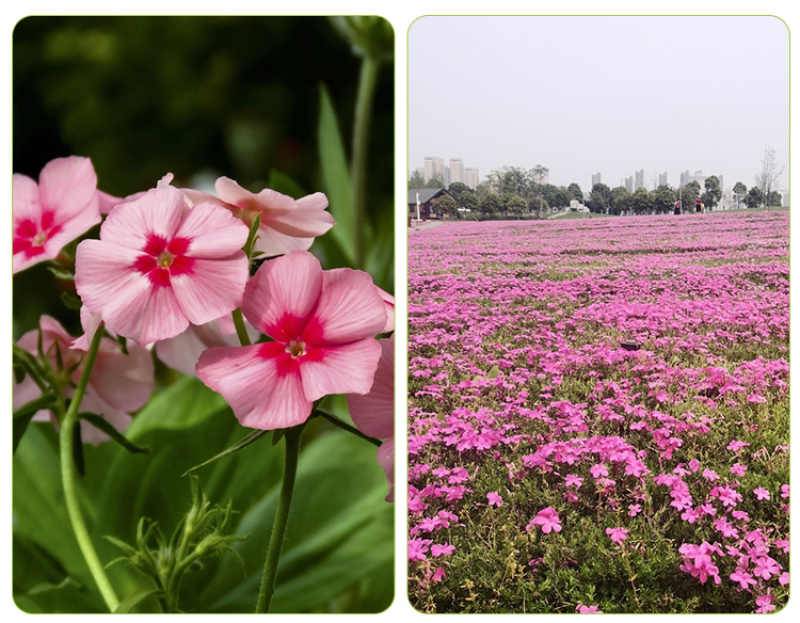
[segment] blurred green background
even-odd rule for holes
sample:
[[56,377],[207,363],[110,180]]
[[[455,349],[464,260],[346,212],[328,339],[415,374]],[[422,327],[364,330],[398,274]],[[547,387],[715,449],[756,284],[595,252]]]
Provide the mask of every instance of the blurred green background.
[[[327,193],[338,225],[311,246],[326,268],[354,265],[353,229],[363,229],[365,254],[362,265],[382,288],[393,293],[394,99],[391,26],[381,20],[333,20],[322,17],[30,17],[18,22],[13,34],[13,171],[37,179],[41,168],[51,159],[75,154],[92,158],[101,190],[120,197],[151,188],[169,171],[175,175],[174,186],[212,190],[216,177],[226,175],[256,193],[266,186],[295,197],[319,191]],[[385,502],[387,480],[375,457],[375,447],[316,418],[307,427],[274,604],[277,612],[379,612],[393,599],[393,505]],[[138,413],[126,435],[151,449],[151,454],[130,454],[114,443],[84,447],[86,471],[78,486],[94,546],[105,563],[121,554],[104,536],[132,542],[140,516],[150,517],[168,534],[190,504],[189,481],[181,475],[246,435],[221,397],[196,380],[158,366],[155,397]],[[14,551],[13,585],[15,602],[28,612],[102,612],[104,608],[68,525],[59,473],[57,432],[49,423],[33,423],[22,439],[13,460]],[[198,472],[203,488],[215,504],[231,501],[237,514],[235,533],[250,538],[236,546],[246,565],[240,571],[229,557],[187,578],[182,587],[184,609],[195,612],[252,612],[280,484],[284,443],[271,444],[268,437]],[[13,276],[14,339],[36,327],[43,312],[58,318],[74,336],[81,332],[76,311],[66,309],[59,296],[75,287],[39,265]],[[362,60],[358,53],[381,58],[370,120],[364,223],[357,222],[349,173]],[[121,597],[150,587],[147,579],[120,562],[108,572]],[[325,406],[344,420],[349,418],[343,396],[327,398]],[[141,606],[146,611],[158,611],[152,599]]]
[[[53,158],[71,155],[91,157],[101,190],[119,197],[152,188],[167,171],[175,174],[175,185],[211,188],[216,177],[226,175],[254,192],[268,186],[292,195],[333,190],[324,187],[318,137],[322,86],[328,91],[349,163],[360,63],[359,57],[329,19],[322,17],[28,17],[17,23],[13,35],[13,171],[37,179],[41,168]],[[389,58],[378,73],[369,139],[366,224],[372,238],[391,248],[393,230],[394,99],[393,68]],[[64,316],[58,290],[71,287],[53,278],[47,269],[39,265],[14,277],[14,337],[36,326],[39,315],[46,312],[59,318],[72,333],[79,331],[73,316]],[[366,266],[380,287],[393,292],[392,254],[385,253]],[[322,257],[326,269],[349,264],[329,240],[318,239],[311,251]]]

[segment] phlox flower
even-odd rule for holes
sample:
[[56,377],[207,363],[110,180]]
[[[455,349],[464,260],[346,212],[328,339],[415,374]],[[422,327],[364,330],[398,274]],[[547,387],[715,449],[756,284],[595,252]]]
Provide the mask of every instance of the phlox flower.
[[301,423],[309,417],[313,402],[329,394],[367,394],[370,390],[383,348],[374,337],[386,323],[385,307],[368,274],[348,269],[323,271],[318,260],[308,252],[296,251],[263,264],[247,284],[242,306],[243,315],[260,331],[275,340],[244,347],[213,347],[202,353],[196,368],[197,375],[207,386],[222,394],[243,426],[265,430],[290,427]]
[[100,222],[99,201],[96,187],[97,178],[91,162],[88,158],[72,156],[51,160],[40,172],[39,183],[24,175],[14,173],[12,194],[13,210],[13,249],[12,272],[16,273],[45,260],[56,258],[64,246]]
[[781,492],[780,497],[783,498],[789,498],[790,496],[790,487],[788,484],[784,484],[782,485],[781,486]]
[[580,604],[576,608],[577,613],[603,613],[603,611],[599,610],[599,606],[595,605],[587,606]]
[[630,504],[628,507],[628,514],[631,518],[636,516],[641,512],[642,508],[640,504]]
[[136,200],[116,206],[101,227],[99,240],[84,240],[77,248],[75,283],[83,302],[92,312],[100,314],[110,329],[143,345],[173,337],[183,332],[190,324],[203,325],[239,307],[248,275],[248,259],[241,249],[247,239],[248,229],[227,211],[215,205],[202,204],[189,209],[178,189],[166,187],[151,190]]
[[423,561],[427,559],[426,553],[427,554],[429,546],[431,545],[432,541],[427,539],[409,539],[408,544],[408,561]]
[[253,193],[243,188],[236,182],[226,177],[219,177],[215,184],[216,196],[189,189],[183,190],[188,199],[194,204],[206,202],[216,203],[225,207],[249,226],[253,223],[256,215],[260,215],[258,237],[253,249],[268,256],[283,255],[295,250],[308,250],[316,237],[323,235],[336,223],[333,216],[324,210],[328,207],[327,196],[318,192],[296,200],[288,196],[270,189],[264,189],[257,193]]
[[739,583],[742,589],[749,590],[749,586],[753,586],[757,584],[756,580],[754,580],[752,575],[744,571],[740,572],[738,570],[729,576],[732,581]]
[[552,507],[547,507],[539,512],[535,518],[526,526],[526,532],[530,532],[531,528],[536,525],[541,526],[542,533],[549,534],[551,531],[560,532],[562,528],[558,514]]
[[718,474],[714,471],[709,469],[704,469],[702,474],[703,478],[710,481],[719,480],[720,478]]
[[573,486],[576,488],[580,488],[584,481],[584,479],[580,477],[570,474],[565,477],[565,486],[569,487]]
[[774,559],[768,556],[761,556],[755,560],[755,567],[753,572],[756,577],[760,577],[767,581],[772,575],[778,575],[782,570],[782,566]]
[[747,470],[747,466],[746,466],[738,462],[731,466],[730,471],[733,475],[740,477],[744,476]]
[[489,506],[494,506],[499,508],[502,504],[503,501],[500,495],[496,492],[490,492],[486,495]]
[[779,577],[779,584],[782,586],[788,585],[790,582],[790,574],[787,572],[783,572]]
[[369,393],[364,395],[352,394],[347,395],[348,407],[353,421],[358,429],[366,435],[380,439],[386,439],[377,451],[377,458],[387,477],[389,485],[389,493],[385,501],[394,502],[394,335],[387,339],[378,340],[381,348],[381,354]]
[[595,464],[590,468],[590,472],[592,476],[596,479],[603,477],[608,477],[608,472],[607,467],[603,464]]
[[[131,420],[129,413],[141,408],[147,401],[154,388],[154,367],[149,351],[135,344],[128,344],[128,355],[121,352],[116,341],[103,337],[101,341],[95,364],[81,406],[81,411],[94,413],[102,416],[118,430],[125,431]],[[63,385],[65,398],[71,397],[83,371],[83,362],[85,351],[70,347],[74,340],[56,320],[48,316],[41,316],[40,327],[42,334],[42,348],[54,371],[57,366],[57,350],[59,351],[64,371]],[[13,397],[14,410],[41,396],[41,390],[30,377],[26,376],[20,384],[14,382]],[[83,442],[95,444],[108,439],[107,435],[85,421],[81,427]],[[32,330],[23,335],[17,342],[18,346],[37,356],[38,331]],[[51,419],[56,424],[55,415],[47,410],[41,410],[33,418],[37,420]]]
[[434,572],[431,577],[431,582],[440,582],[446,578],[446,573],[444,567],[438,567]]
[[754,494],[758,500],[770,500],[770,493],[765,488],[760,487],[753,490]]
[[435,544],[431,545],[430,552],[434,558],[439,557],[452,555],[456,547],[447,543],[445,543],[442,545]]
[[756,597],[755,602],[758,607],[755,611],[757,613],[767,613],[775,610],[777,608],[772,604],[773,598],[769,591],[765,594]]
[[616,527],[612,528],[606,528],[605,532],[610,538],[614,542],[620,544],[626,540],[628,535],[630,531],[621,527]]
[[733,452],[737,452],[745,447],[751,446],[749,443],[737,440],[732,440],[728,445],[726,449]]

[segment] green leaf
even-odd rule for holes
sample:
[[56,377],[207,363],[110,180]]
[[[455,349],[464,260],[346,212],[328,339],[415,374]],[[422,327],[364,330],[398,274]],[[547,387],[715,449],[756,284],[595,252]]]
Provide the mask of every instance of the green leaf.
[[270,432],[266,430],[253,430],[240,440],[220,453],[207,460],[200,464],[193,467],[185,472],[182,476],[185,476],[201,468],[214,462],[223,457],[233,453],[249,445]]
[[47,394],[27,403],[15,411],[13,415],[13,452],[16,452],[18,446],[20,441],[27,430],[32,419],[39,410],[44,409],[55,403],[56,399],[53,394]]
[[85,473],[85,464],[83,452],[83,447],[80,422],[75,422],[73,433],[73,458],[78,474],[82,477]]
[[130,613],[133,608],[141,603],[147,598],[160,592],[160,589],[152,589],[148,590],[141,590],[127,597],[120,602],[113,614],[125,614]]
[[138,446],[127,439],[107,420],[101,416],[93,413],[84,412],[79,414],[79,418],[88,422],[106,434],[114,441],[123,447],[129,452],[136,453],[145,453],[149,452],[149,448]]
[[74,280],[74,274],[69,271],[57,266],[47,266],[48,270],[59,279],[66,280]]
[[127,432],[127,438],[134,439],[141,437],[149,430],[180,429],[191,427],[210,417],[220,414],[227,409],[224,399],[218,394],[204,385],[199,379],[192,377],[184,377],[165,391],[153,397],[148,403],[134,418]]
[[26,375],[26,371],[24,366],[20,364],[14,363],[12,367],[14,378],[15,383],[19,384],[23,382]]
[[68,292],[62,292],[61,299],[64,304],[68,309],[72,310],[79,311],[82,305],[81,299],[77,296]]
[[494,379],[498,377],[500,372],[499,367],[495,364],[490,370],[487,375],[487,378]]
[[253,253],[253,248],[255,244],[257,237],[259,227],[260,223],[260,214],[257,214],[254,219],[250,227],[248,238],[243,248],[244,253],[246,254],[248,258],[251,258]]
[[353,192],[347,158],[334,109],[327,89],[324,84],[320,86],[320,108],[318,136],[323,186],[329,201],[329,210],[337,223],[331,230],[328,235],[333,237],[338,243],[351,265],[355,261],[354,222],[354,213]]

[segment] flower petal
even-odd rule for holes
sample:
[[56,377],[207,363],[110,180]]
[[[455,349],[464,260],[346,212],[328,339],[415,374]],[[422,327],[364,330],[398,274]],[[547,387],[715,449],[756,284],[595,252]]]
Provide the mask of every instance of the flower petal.
[[293,251],[307,251],[312,245],[315,239],[295,237],[282,234],[262,223],[259,228],[254,250],[269,257],[285,255]]
[[39,177],[39,190],[42,209],[55,212],[56,218],[55,223],[62,223],[72,218],[85,209],[94,198],[96,192],[97,178],[90,159],[85,157],[72,156],[65,158],[58,158],[48,162],[42,170]]
[[234,217],[231,212],[220,206],[209,203],[203,203],[192,208],[181,223],[176,233],[177,237],[189,239],[190,243],[186,255],[197,258],[222,258],[227,257],[242,249],[247,240],[249,232],[248,227],[240,220]]
[[[208,349],[201,356],[196,368],[197,375],[207,386],[221,394],[231,407],[240,423],[246,427],[267,430],[290,427],[302,423],[311,414],[312,402],[304,397],[300,374],[284,372],[279,365],[279,357],[269,356],[268,343],[246,347],[216,347]],[[268,356],[263,355],[266,349]]]
[[309,344],[316,346],[332,345],[350,342],[374,336],[381,332],[387,321],[385,305],[372,281],[371,277],[365,272],[348,269],[335,269],[323,272],[322,289],[316,311],[303,333],[304,340]]
[[394,437],[392,436],[383,443],[379,448],[377,452],[377,459],[386,474],[389,486],[389,491],[385,500],[388,502],[394,502]]
[[241,305],[248,276],[248,260],[243,252],[239,251],[228,258],[210,259],[193,259],[190,271],[180,274],[172,274],[170,280],[172,290],[183,314],[191,323],[199,325],[204,324],[232,311]]
[[329,231],[335,223],[334,217],[323,209],[327,206],[327,199],[323,193],[316,193],[296,201],[297,209],[285,214],[275,215],[264,220],[268,226],[285,235],[304,238],[320,236]]
[[265,189],[255,194],[243,188],[236,182],[226,177],[219,177],[215,184],[215,189],[220,199],[227,203],[248,211],[257,211],[265,213],[262,219],[270,215],[283,214],[297,209],[295,200],[288,196],[270,189]]
[[381,353],[381,347],[375,339],[365,339],[343,345],[315,348],[306,356],[301,358],[300,371],[306,398],[313,401],[331,394],[366,394],[370,390]]
[[323,273],[318,259],[304,251],[298,251],[264,263],[247,284],[242,305],[243,314],[256,328],[276,340],[287,341],[298,337],[312,314],[322,289]]
[[142,250],[147,245],[149,236],[156,235],[168,240],[172,239],[185,212],[188,208],[181,192],[173,186],[151,190],[135,200],[117,205],[109,214],[101,229],[100,236],[103,241],[131,249]]
[[113,408],[123,412],[129,412],[137,410],[147,402],[155,386],[154,365],[150,352],[136,344],[127,345],[128,355],[122,353],[115,342],[103,337],[91,378],[90,384],[99,398]]
[[39,190],[35,181],[29,177],[21,174],[13,174],[12,179],[12,196],[13,216],[15,223],[24,219],[29,219],[38,222],[41,215],[41,206],[39,198]]
[[348,408],[354,423],[361,432],[371,437],[382,439],[392,436],[394,432],[394,341],[393,337],[388,339],[378,340],[382,350],[381,355],[371,388],[366,395],[352,394],[347,395]]

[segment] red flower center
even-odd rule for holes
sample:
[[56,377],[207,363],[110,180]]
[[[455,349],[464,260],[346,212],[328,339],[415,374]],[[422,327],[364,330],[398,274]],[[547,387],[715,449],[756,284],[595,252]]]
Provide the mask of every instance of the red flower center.
[[24,253],[26,257],[30,258],[44,253],[44,244],[48,239],[56,234],[61,230],[61,225],[53,225],[54,217],[54,212],[42,212],[39,223],[31,219],[24,219],[19,221],[15,224],[13,240],[13,254]]
[[157,287],[165,287],[170,285],[172,276],[191,273],[194,259],[185,255],[192,240],[185,238],[175,238],[168,242],[165,238],[155,234],[150,234],[140,256],[135,261],[134,268],[141,273],[146,275],[152,284]]

